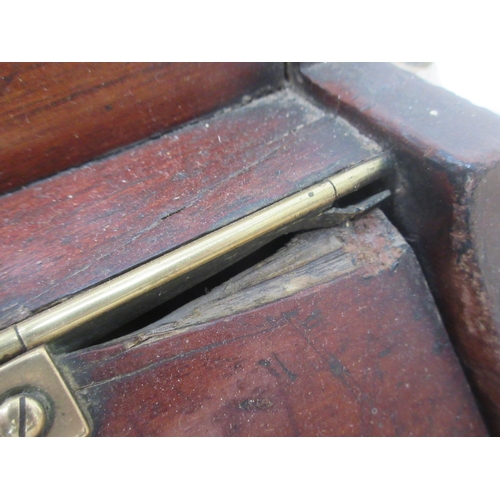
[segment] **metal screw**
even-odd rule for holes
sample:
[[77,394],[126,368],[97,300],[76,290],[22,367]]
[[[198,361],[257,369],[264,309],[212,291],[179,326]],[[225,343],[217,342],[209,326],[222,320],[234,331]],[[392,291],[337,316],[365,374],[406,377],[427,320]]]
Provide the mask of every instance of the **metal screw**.
[[0,405],[0,437],[34,437],[40,435],[46,423],[46,416],[45,411],[41,403],[29,395],[18,394],[7,399]]

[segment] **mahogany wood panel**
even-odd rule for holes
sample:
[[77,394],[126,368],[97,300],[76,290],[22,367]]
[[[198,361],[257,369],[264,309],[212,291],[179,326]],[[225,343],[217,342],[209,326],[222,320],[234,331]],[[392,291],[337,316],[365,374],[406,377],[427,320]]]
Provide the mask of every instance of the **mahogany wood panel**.
[[267,63],[65,63],[0,63],[0,193],[18,188],[30,182],[93,159],[110,151],[130,144],[210,112],[244,97],[278,87],[282,82],[284,71],[282,64]]
[[500,228],[498,193],[500,189],[500,116],[477,107],[445,90],[426,83],[415,76],[388,64],[324,64],[304,67],[298,77],[308,90],[341,114],[349,117],[370,134],[379,138],[399,153],[401,159],[395,190],[393,218],[409,241],[413,243],[430,283],[445,321],[489,415],[489,423],[496,434],[500,433]]
[[452,436],[486,435],[485,428],[413,253],[381,213],[374,213],[346,227],[315,231],[297,236],[287,247],[260,264],[146,329],[113,343],[58,357],[57,361],[73,382],[76,393],[91,415],[94,436]]
[[325,113],[289,91],[282,91],[188,126],[115,155],[60,174],[22,190],[0,198],[0,219],[3,225],[0,241],[0,294],[1,326],[5,326],[28,316],[34,311],[107,279],[199,236],[319,181],[346,166],[374,157],[381,149],[341,119]]

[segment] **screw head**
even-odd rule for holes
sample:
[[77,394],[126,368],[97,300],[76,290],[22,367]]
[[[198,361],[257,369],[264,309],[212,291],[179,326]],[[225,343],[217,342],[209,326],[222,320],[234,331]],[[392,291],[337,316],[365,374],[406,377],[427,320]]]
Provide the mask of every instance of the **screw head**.
[[33,397],[29,395],[18,394],[7,399],[0,404],[0,437],[35,437],[40,435],[44,428],[46,421],[46,415],[45,410],[41,403]]

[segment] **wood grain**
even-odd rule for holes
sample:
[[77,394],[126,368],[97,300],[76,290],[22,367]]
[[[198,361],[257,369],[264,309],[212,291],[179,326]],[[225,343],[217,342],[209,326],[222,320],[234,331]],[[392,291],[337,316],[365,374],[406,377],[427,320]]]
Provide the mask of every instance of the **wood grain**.
[[282,64],[262,63],[104,63],[0,63],[0,193],[13,190],[33,181],[93,159],[110,151],[144,139],[241,99],[276,88],[281,85],[284,72]]
[[74,382],[75,392],[92,416],[95,436],[395,436],[485,435],[485,428],[415,258],[406,243],[379,212],[344,227],[301,234],[274,256],[142,331],[109,344],[58,357],[58,362]]
[[500,434],[500,232],[497,194],[500,188],[500,117],[389,64],[326,64],[304,67],[296,78],[321,101],[356,123],[367,133],[377,138],[398,153],[400,159],[392,217],[405,236],[414,246],[436,298],[446,324],[489,416],[488,421],[495,434]]
[[3,285],[0,291],[1,326],[5,326],[83,289],[101,282],[126,270],[321,180],[342,168],[377,155],[381,149],[342,120],[325,113],[289,91],[283,91],[186,127],[113,156],[58,175],[0,199],[0,219],[4,222],[0,242],[0,275]]

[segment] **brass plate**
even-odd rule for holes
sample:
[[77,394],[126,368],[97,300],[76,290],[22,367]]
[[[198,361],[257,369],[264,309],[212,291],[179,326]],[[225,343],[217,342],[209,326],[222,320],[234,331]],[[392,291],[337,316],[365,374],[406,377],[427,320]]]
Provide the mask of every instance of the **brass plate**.
[[43,399],[48,400],[50,409],[47,421],[47,426],[42,435],[53,437],[81,437],[86,436],[91,432],[87,422],[44,346],[42,346],[23,355],[0,367],[0,396],[2,400],[17,393],[35,393],[39,392]]

